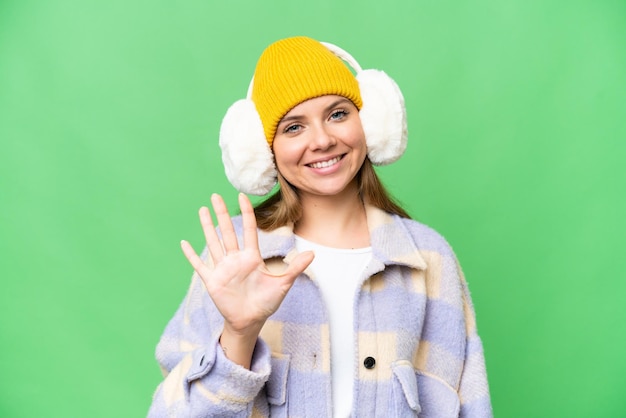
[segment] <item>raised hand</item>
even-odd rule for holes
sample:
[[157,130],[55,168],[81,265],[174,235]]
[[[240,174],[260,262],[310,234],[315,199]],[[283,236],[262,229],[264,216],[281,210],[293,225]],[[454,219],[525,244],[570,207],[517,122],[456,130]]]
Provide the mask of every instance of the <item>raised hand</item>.
[[221,231],[222,241],[218,237],[208,208],[203,207],[198,211],[206,240],[209,259],[207,265],[203,262],[188,242],[182,241],[181,246],[185,255],[202,280],[211,298],[224,318],[224,328],[220,341],[228,357],[245,367],[249,367],[251,356],[259,333],[267,318],[277,310],[298,275],[309,265],[313,258],[313,252],[304,252],[295,257],[283,273],[278,275],[269,272],[259,252],[256,221],[252,206],[246,195],[240,193],[239,200],[243,223],[243,248],[239,248],[236,235],[224,201],[219,195],[215,194],[210,198]]

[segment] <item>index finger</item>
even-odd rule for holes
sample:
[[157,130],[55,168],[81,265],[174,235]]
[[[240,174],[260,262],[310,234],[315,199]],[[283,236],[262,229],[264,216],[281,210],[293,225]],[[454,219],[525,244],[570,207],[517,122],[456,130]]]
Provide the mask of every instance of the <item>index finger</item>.
[[243,227],[243,238],[244,248],[249,249],[255,249],[258,253],[258,242],[256,218],[250,201],[244,193],[239,193],[239,203],[242,215]]

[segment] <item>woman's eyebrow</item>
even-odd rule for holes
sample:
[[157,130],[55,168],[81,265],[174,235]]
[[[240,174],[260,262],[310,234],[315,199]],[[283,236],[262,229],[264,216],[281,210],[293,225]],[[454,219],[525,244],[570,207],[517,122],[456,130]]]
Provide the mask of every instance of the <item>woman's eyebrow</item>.
[[326,112],[331,110],[333,108],[345,102],[346,102],[350,103],[351,101],[349,99],[345,98],[340,98],[332,103],[328,106],[325,109]]
[[298,115],[293,115],[282,118],[279,122],[278,125],[280,125],[285,122],[287,122],[293,120],[301,119],[304,116]]

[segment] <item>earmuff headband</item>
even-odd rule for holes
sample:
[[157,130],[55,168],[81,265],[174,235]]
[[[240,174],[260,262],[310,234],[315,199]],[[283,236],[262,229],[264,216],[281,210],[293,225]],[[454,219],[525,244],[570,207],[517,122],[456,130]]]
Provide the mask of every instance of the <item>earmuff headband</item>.
[[[249,194],[264,195],[270,192],[276,183],[277,173],[272,152],[266,137],[262,120],[252,99],[254,88],[255,77],[253,76],[249,84],[245,99],[238,100],[228,110],[222,122],[219,141],[222,152],[222,158],[227,176],[232,185],[240,191]],[[365,136],[369,158],[374,165],[384,165],[396,161],[403,153],[406,147],[407,137],[406,114],[403,97],[396,83],[382,71],[369,69],[363,70],[357,61],[346,51],[331,43],[319,42],[327,49],[351,67],[356,73],[362,106],[359,112]]]

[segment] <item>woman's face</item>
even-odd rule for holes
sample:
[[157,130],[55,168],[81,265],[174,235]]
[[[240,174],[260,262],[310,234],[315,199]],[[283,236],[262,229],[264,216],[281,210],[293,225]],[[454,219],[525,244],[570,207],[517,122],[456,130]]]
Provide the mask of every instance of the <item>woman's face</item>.
[[300,194],[329,195],[338,195],[355,181],[355,177],[362,165],[367,153],[365,138],[358,110],[351,101],[341,96],[327,95],[308,100],[296,106],[284,116],[278,125],[273,143],[273,150],[277,167],[285,179],[299,190]]

